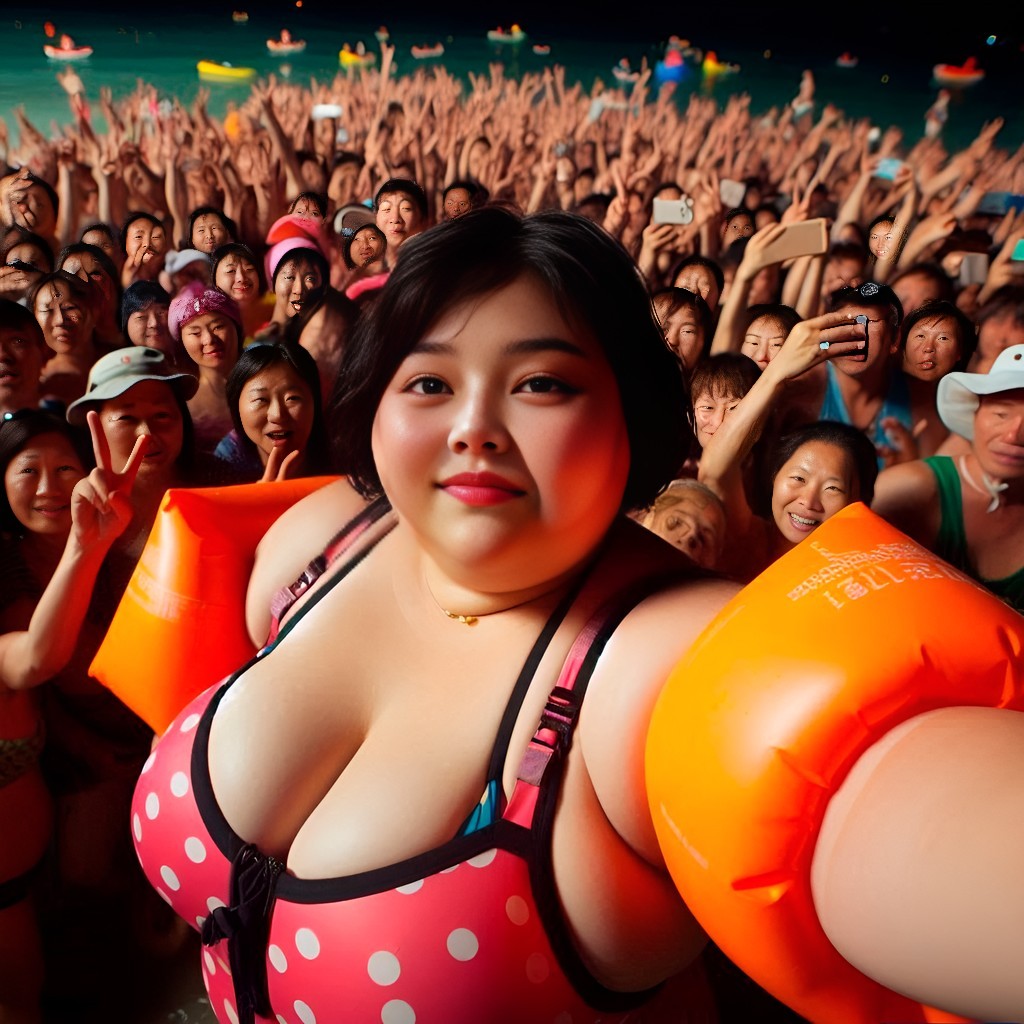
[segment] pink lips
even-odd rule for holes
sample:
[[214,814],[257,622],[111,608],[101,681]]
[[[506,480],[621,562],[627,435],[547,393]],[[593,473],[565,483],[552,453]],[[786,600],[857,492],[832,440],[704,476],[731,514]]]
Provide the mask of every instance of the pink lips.
[[510,481],[494,473],[461,473],[443,480],[440,486],[447,494],[468,505],[475,506],[488,506],[500,504],[521,496],[526,493]]

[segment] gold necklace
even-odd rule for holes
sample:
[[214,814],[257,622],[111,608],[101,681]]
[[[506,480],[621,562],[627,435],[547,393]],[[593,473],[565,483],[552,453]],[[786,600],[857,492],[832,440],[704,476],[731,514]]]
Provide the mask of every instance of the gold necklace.
[[452,620],[468,626],[473,626],[478,623],[480,618],[487,617],[516,609],[546,597],[555,591],[558,587],[523,600],[512,605],[476,615],[457,613],[442,606],[435,596],[428,582],[424,579],[424,584],[431,598],[440,611],[448,618]]

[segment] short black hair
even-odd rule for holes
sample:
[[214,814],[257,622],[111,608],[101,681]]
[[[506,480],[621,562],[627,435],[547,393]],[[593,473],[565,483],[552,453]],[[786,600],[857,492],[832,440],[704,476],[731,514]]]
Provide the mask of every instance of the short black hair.
[[382,198],[390,194],[401,193],[408,195],[417,206],[423,216],[428,216],[428,204],[426,194],[422,187],[415,181],[409,178],[394,177],[386,180],[378,189],[375,195],[373,206],[375,211],[379,208]]
[[859,495],[857,499],[869,506],[873,500],[875,484],[878,473],[878,455],[873,443],[864,431],[840,421],[822,420],[798,427],[778,440],[773,449],[769,464],[768,482],[770,491],[774,486],[775,479],[785,464],[799,448],[808,443],[821,442],[844,450],[852,458],[858,484]]
[[286,341],[254,342],[243,350],[231,371],[226,382],[226,399],[238,442],[241,447],[255,454],[255,445],[247,436],[241,421],[239,406],[243,388],[253,377],[274,365],[285,364],[292,368],[310,390],[313,404],[313,419],[309,440],[303,455],[303,475],[309,476],[332,473],[332,463],[322,403],[322,388],[317,363],[310,352],[297,343]]
[[431,228],[405,243],[400,260],[371,304],[363,311],[346,348],[332,407],[332,430],[340,466],[365,496],[382,492],[372,450],[372,425],[382,394],[406,355],[440,317],[468,299],[495,291],[528,274],[548,290],[569,323],[577,324],[597,338],[616,378],[630,449],[630,468],[620,507],[625,511],[648,506],[662,487],[675,477],[689,450],[690,402],[675,355],[668,349],[654,315],[648,288],[629,252],[603,229],[579,214],[550,210],[525,215],[499,205],[489,205]]

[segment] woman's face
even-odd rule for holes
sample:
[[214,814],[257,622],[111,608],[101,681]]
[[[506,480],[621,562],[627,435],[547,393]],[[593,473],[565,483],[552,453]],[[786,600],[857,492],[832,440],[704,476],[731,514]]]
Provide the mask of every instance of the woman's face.
[[126,235],[125,247],[128,260],[134,259],[139,250],[146,250],[154,256],[162,255],[166,249],[166,233],[163,227],[143,218],[139,218],[129,225]]
[[[309,196],[303,196],[297,199],[291,212],[293,215],[322,222],[324,218],[316,204]],[[319,125],[325,122],[318,122]]]
[[694,413],[697,439],[703,449],[725,420],[737,407],[742,397],[730,392],[713,395],[710,391],[704,391],[694,400]]
[[280,448],[285,455],[295,450],[305,451],[313,425],[314,399],[311,390],[295,369],[287,363],[277,363],[254,375],[243,387],[239,400],[239,415],[245,434],[255,446],[264,465],[273,451]]
[[94,245],[99,248],[117,265],[123,256],[113,239],[107,232],[96,229],[84,233],[81,238],[82,243]]
[[876,258],[886,257],[890,254],[894,224],[890,221],[883,221],[871,228],[868,243],[869,249]]
[[181,327],[181,339],[188,355],[197,366],[227,374],[237,361],[239,349],[236,324],[223,313],[211,312],[194,317]]
[[908,333],[904,350],[902,367],[905,373],[920,380],[937,383],[939,379],[955,367],[962,354],[957,323],[950,317],[931,317],[918,320]]
[[256,266],[242,255],[235,253],[231,253],[223,258],[218,264],[215,273],[215,285],[230,296],[242,307],[250,305],[259,298],[259,275]]
[[277,301],[277,308],[290,318],[301,313],[311,294],[321,288],[323,283],[319,265],[312,260],[300,256],[288,259],[280,266],[274,284],[274,288]]
[[100,264],[96,257],[89,252],[71,254],[58,269],[62,269],[97,288],[102,296],[102,306],[112,314],[115,310],[117,300],[116,291],[116,284]]
[[655,311],[665,337],[666,343],[679,359],[687,373],[691,372],[700,358],[704,348],[704,329],[696,312],[691,305],[682,305],[670,313],[666,312],[671,306],[666,300],[656,300]]
[[350,249],[350,257],[357,267],[365,267],[381,259],[385,243],[383,234],[374,226],[368,225],[356,231],[353,237]]
[[4,475],[4,483],[7,499],[18,522],[29,532],[66,537],[71,527],[71,495],[75,484],[87,474],[70,440],[58,433],[47,433],[33,436],[7,465]]
[[57,354],[71,353],[90,342],[94,327],[94,315],[92,310],[74,295],[69,284],[63,281],[55,281],[42,288],[36,296],[34,313],[43,331],[47,345]]
[[498,593],[538,584],[573,569],[592,552],[617,515],[630,468],[629,442],[615,375],[597,339],[586,328],[566,322],[549,289],[526,274],[505,287],[455,306],[418,340],[383,393],[372,428],[373,453],[384,489],[427,553],[455,581],[467,575],[473,589]]
[[380,198],[376,213],[376,223],[386,236],[389,246],[397,250],[404,241],[422,230],[424,218],[414,199],[405,192],[387,193]]
[[978,328],[978,343],[976,355],[971,367],[974,372],[986,372],[1001,352],[1012,345],[1024,344],[1024,323],[1015,317],[1012,312],[987,317]]
[[756,317],[747,330],[742,343],[741,352],[754,360],[763,371],[782,347],[787,335],[785,328],[777,318],[768,316]]
[[774,480],[771,503],[773,520],[786,541],[795,545],[807,536],[823,522],[850,503],[859,500],[859,486],[852,457],[843,449],[823,441],[810,441],[801,446],[781,468]]
[[216,213],[207,213],[196,218],[192,228],[191,247],[210,255],[220,246],[232,240],[222,219]]
[[99,409],[101,427],[110,449],[111,464],[117,471],[126,464],[138,437],[147,434],[151,440],[139,471],[139,480],[158,480],[173,475],[173,467],[182,452],[184,423],[172,386],[165,381],[146,380],[134,385],[121,395],[103,402]]
[[165,353],[173,352],[175,347],[168,328],[168,306],[158,302],[151,302],[150,304],[132,313],[127,319],[126,330],[131,344],[156,348]]

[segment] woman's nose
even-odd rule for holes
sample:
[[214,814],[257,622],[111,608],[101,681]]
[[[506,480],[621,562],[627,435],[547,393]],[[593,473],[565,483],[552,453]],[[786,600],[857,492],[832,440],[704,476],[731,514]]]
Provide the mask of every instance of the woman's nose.
[[460,406],[456,414],[449,437],[449,447],[454,451],[502,451],[508,447],[508,437],[504,426],[494,411],[493,406],[482,396],[465,400]]

